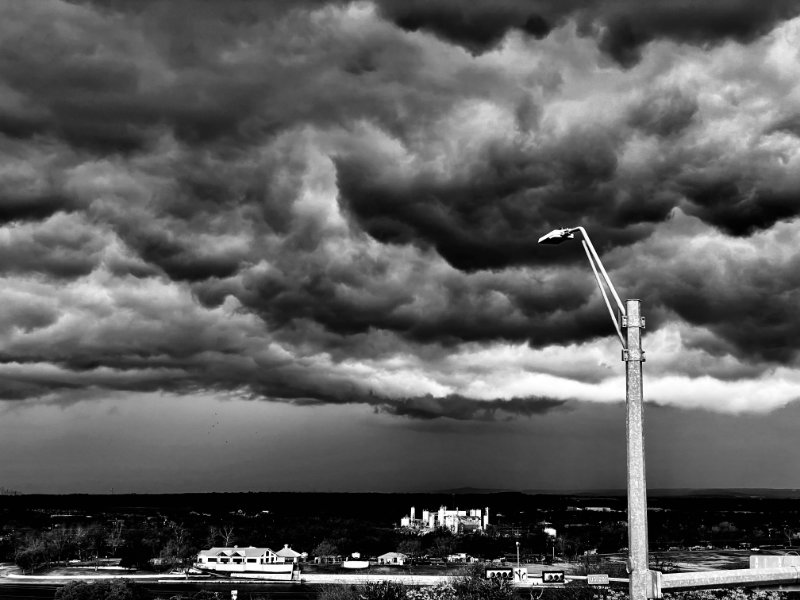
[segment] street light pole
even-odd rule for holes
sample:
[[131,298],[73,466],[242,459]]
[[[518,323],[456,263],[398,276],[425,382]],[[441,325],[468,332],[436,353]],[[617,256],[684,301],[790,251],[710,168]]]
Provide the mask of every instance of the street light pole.
[[623,318],[623,325],[626,325],[627,349],[623,351],[623,357],[626,363],[626,403],[627,407],[626,424],[627,449],[629,542],[630,592],[631,600],[643,600],[648,597],[649,575],[646,490],[643,423],[642,363],[644,359],[644,353],[641,347],[641,330],[645,324],[640,312],[640,300],[630,298],[626,303],[626,314]]
[[[623,346],[622,357],[626,364],[626,409],[627,474],[629,559],[629,591],[631,600],[645,600],[652,595],[648,556],[647,509],[644,450],[643,419],[642,363],[644,359],[644,352],[641,347],[641,330],[646,325],[641,313],[641,302],[635,299],[628,299],[624,307],[584,228],[577,227],[551,231],[539,239],[539,244],[558,244],[573,238],[576,231],[583,235],[582,243],[618,336]],[[614,310],[606,292],[606,286],[611,293],[621,315],[621,324],[614,317]],[[621,329],[627,330],[624,337]]]

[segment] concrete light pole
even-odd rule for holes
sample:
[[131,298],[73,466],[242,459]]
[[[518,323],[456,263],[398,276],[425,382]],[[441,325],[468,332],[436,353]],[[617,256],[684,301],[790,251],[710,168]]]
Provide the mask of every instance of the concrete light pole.
[[[584,228],[577,227],[555,230],[539,238],[539,244],[558,244],[573,238],[576,231],[582,234],[582,244],[622,345],[622,358],[626,365],[626,406],[628,525],[629,551],[628,565],[630,574],[629,591],[631,600],[643,600],[654,597],[649,569],[648,552],[647,513],[643,426],[642,362],[644,362],[644,352],[641,347],[641,330],[646,325],[641,313],[640,300],[630,299],[623,305]],[[611,292],[620,314],[619,323],[605,288]],[[626,335],[621,334],[624,327]]]

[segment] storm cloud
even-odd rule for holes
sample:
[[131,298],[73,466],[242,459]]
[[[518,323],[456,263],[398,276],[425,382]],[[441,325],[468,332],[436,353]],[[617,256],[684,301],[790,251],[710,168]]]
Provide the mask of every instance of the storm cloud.
[[[5,304],[0,318],[2,397],[69,401],[109,390],[199,392],[302,404],[369,404],[379,411],[410,418],[495,419],[560,410],[565,401],[619,401],[618,348],[580,247],[540,248],[535,239],[555,227],[582,225],[589,230],[619,289],[645,301],[654,378],[648,400],[729,412],[773,409],[793,401],[800,370],[797,348],[797,216],[800,211],[799,63],[800,22],[789,2],[690,4],[485,2],[119,3],[9,3],[0,27],[0,268]],[[757,406],[746,399],[755,385],[771,400]]]
[[708,4],[662,1],[651,2],[646,5],[628,0],[605,2],[598,1],[510,0],[462,3],[451,0],[414,0],[407,2],[396,0],[379,0],[382,13],[407,30],[427,30],[477,53],[484,52],[499,44],[510,31],[515,30],[536,38],[545,37],[556,27],[571,19],[579,23],[581,34],[595,36],[602,50],[623,66],[630,66],[641,59],[642,46],[655,39],[667,39],[695,44],[717,44],[731,39],[744,43],[766,33],[778,23],[796,15],[799,10],[796,3],[786,0],[776,0],[757,5],[741,0],[729,0]]

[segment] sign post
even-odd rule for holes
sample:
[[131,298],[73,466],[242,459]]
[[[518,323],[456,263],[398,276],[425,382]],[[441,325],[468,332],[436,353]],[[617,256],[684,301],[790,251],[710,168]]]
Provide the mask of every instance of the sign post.
[[594,587],[607,587],[610,585],[609,576],[606,574],[591,574],[587,576],[587,585]]

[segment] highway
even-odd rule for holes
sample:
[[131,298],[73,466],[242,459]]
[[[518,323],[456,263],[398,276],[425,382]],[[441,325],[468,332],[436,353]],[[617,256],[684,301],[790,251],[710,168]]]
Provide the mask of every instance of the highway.
[[[178,594],[184,594],[189,595],[201,590],[219,591],[222,599],[230,599],[230,590],[237,589],[239,600],[248,600],[252,597],[267,596],[271,600],[297,600],[316,599],[317,591],[315,587],[302,584],[272,583],[213,582],[206,581],[201,583],[166,582],[161,583],[153,582],[138,583],[160,597],[165,599]],[[53,583],[24,583],[8,582],[7,580],[0,583],[0,596],[5,600],[53,599],[56,591],[61,585]]]

